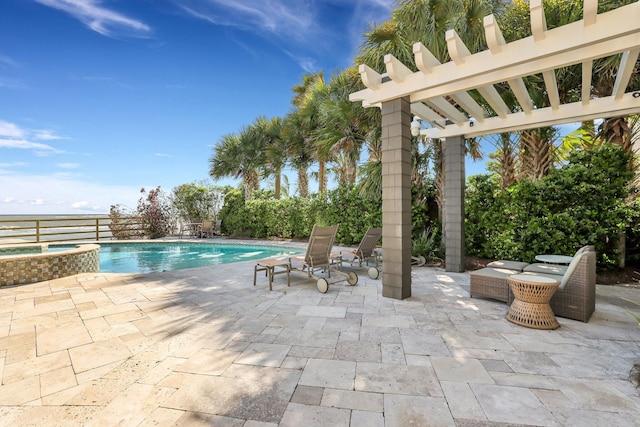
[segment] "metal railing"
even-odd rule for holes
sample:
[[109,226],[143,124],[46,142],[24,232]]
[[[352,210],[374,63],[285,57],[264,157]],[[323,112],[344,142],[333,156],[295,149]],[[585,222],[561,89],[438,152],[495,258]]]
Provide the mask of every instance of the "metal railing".
[[137,217],[119,217],[117,223],[113,223],[107,215],[98,217],[84,217],[22,218],[0,219],[0,244],[15,240],[40,243],[72,241],[95,241],[140,236],[140,223]]

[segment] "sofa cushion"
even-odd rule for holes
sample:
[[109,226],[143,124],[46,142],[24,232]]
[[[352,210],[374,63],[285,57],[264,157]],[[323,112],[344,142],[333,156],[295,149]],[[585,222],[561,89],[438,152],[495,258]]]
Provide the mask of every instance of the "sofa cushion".
[[523,262],[518,261],[500,260],[487,263],[487,267],[494,268],[500,268],[514,270],[518,272],[524,271],[522,270],[530,264]]
[[472,276],[478,276],[496,278],[502,278],[506,279],[506,277],[512,275],[517,274],[521,271],[511,269],[501,268],[493,268],[487,267],[477,270],[473,271],[469,274]]
[[523,269],[524,272],[541,273],[560,275],[564,275],[568,268],[568,266],[554,264],[540,263],[535,263],[529,265]]

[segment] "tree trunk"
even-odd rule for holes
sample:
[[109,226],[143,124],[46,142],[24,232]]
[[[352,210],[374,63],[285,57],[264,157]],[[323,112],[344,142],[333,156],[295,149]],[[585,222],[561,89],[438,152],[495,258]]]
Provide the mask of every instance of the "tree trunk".
[[245,200],[251,200],[253,196],[253,192],[259,188],[259,177],[257,171],[248,171],[243,174],[243,178],[245,190]]
[[521,174],[525,177],[534,180],[536,180],[548,175],[553,168],[553,141],[549,139],[550,135],[547,127],[538,129],[526,130],[521,133]]
[[301,167],[297,169],[298,175],[298,188],[299,196],[302,197],[308,197],[309,193],[308,188],[308,177],[306,168],[302,167]]
[[275,176],[275,183],[274,187],[275,187],[274,191],[275,195],[274,194],[275,199],[280,199],[281,197],[281,175],[280,171],[278,171]]
[[323,160],[319,160],[318,175],[319,187],[318,191],[321,193],[327,192],[326,191],[327,182],[326,177],[326,162]]

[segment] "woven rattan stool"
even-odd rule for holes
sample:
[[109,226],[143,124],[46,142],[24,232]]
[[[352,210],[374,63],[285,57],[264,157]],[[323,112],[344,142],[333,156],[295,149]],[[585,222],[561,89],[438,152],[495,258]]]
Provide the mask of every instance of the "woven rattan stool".
[[521,274],[509,276],[507,280],[514,296],[514,300],[508,310],[506,316],[507,320],[522,326],[538,329],[555,329],[560,326],[549,304],[549,302],[559,285],[558,281],[550,278],[539,276]]

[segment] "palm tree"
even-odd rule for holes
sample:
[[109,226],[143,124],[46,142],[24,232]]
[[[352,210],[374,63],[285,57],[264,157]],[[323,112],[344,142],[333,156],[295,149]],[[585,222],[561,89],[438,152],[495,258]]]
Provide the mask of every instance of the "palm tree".
[[272,175],[275,179],[274,192],[275,199],[280,199],[281,193],[281,187],[282,171],[286,163],[286,153],[287,149],[283,135],[283,119],[278,117],[274,117],[270,119],[263,116],[257,118],[251,128],[254,138],[260,141],[260,146],[264,147],[265,152],[264,159],[265,164],[261,165],[264,175],[268,177]]
[[327,183],[325,170],[326,160],[316,149],[315,140],[315,133],[320,124],[320,106],[322,102],[322,94],[325,89],[324,72],[319,72],[303,76],[303,83],[291,88],[295,95],[292,101],[295,109],[290,115],[288,122],[287,130],[289,145],[289,153],[292,163],[298,166],[298,184],[300,196],[305,197],[308,193],[308,180],[307,169],[313,161],[318,161],[318,171],[319,193],[325,192]]
[[264,151],[259,139],[254,137],[251,127],[243,127],[238,135],[232,133],[223,135],[219,142],[214,147],[214,154],[210,157],[209,162],[210,167],[209,174],[212,178],[217,179],[225,177],[242,178],[242,182],[245,193],[245,199],[250,200],[255,190],[259,189],[259,167],[264,164]]
[[297,179],[298,195],[301,197],[307,197],[309,193],[308,169],[311,165],[313,160],[312,153],[305,142],[305,132],[303,128],[303,120],[297,110],[285,116],[283,127],[283,140],[285,141],[287,156],[291,166],[297,171],[298,181]]
[[339,160],[341,164],[340,170],[343,175],[338,181],[350,184],[355,184],[357,176],[358,165],[362,151],[370,140],[379,137],[377,129],[379,125],[371,123],[370,116],[360,103],[354,103],[349,100],[349,94],[359,88],[359,76],[353,68],[332,76],[330,83],[317,93],[322,100],[321,106],[321,124],[315,135],[319,157]]

